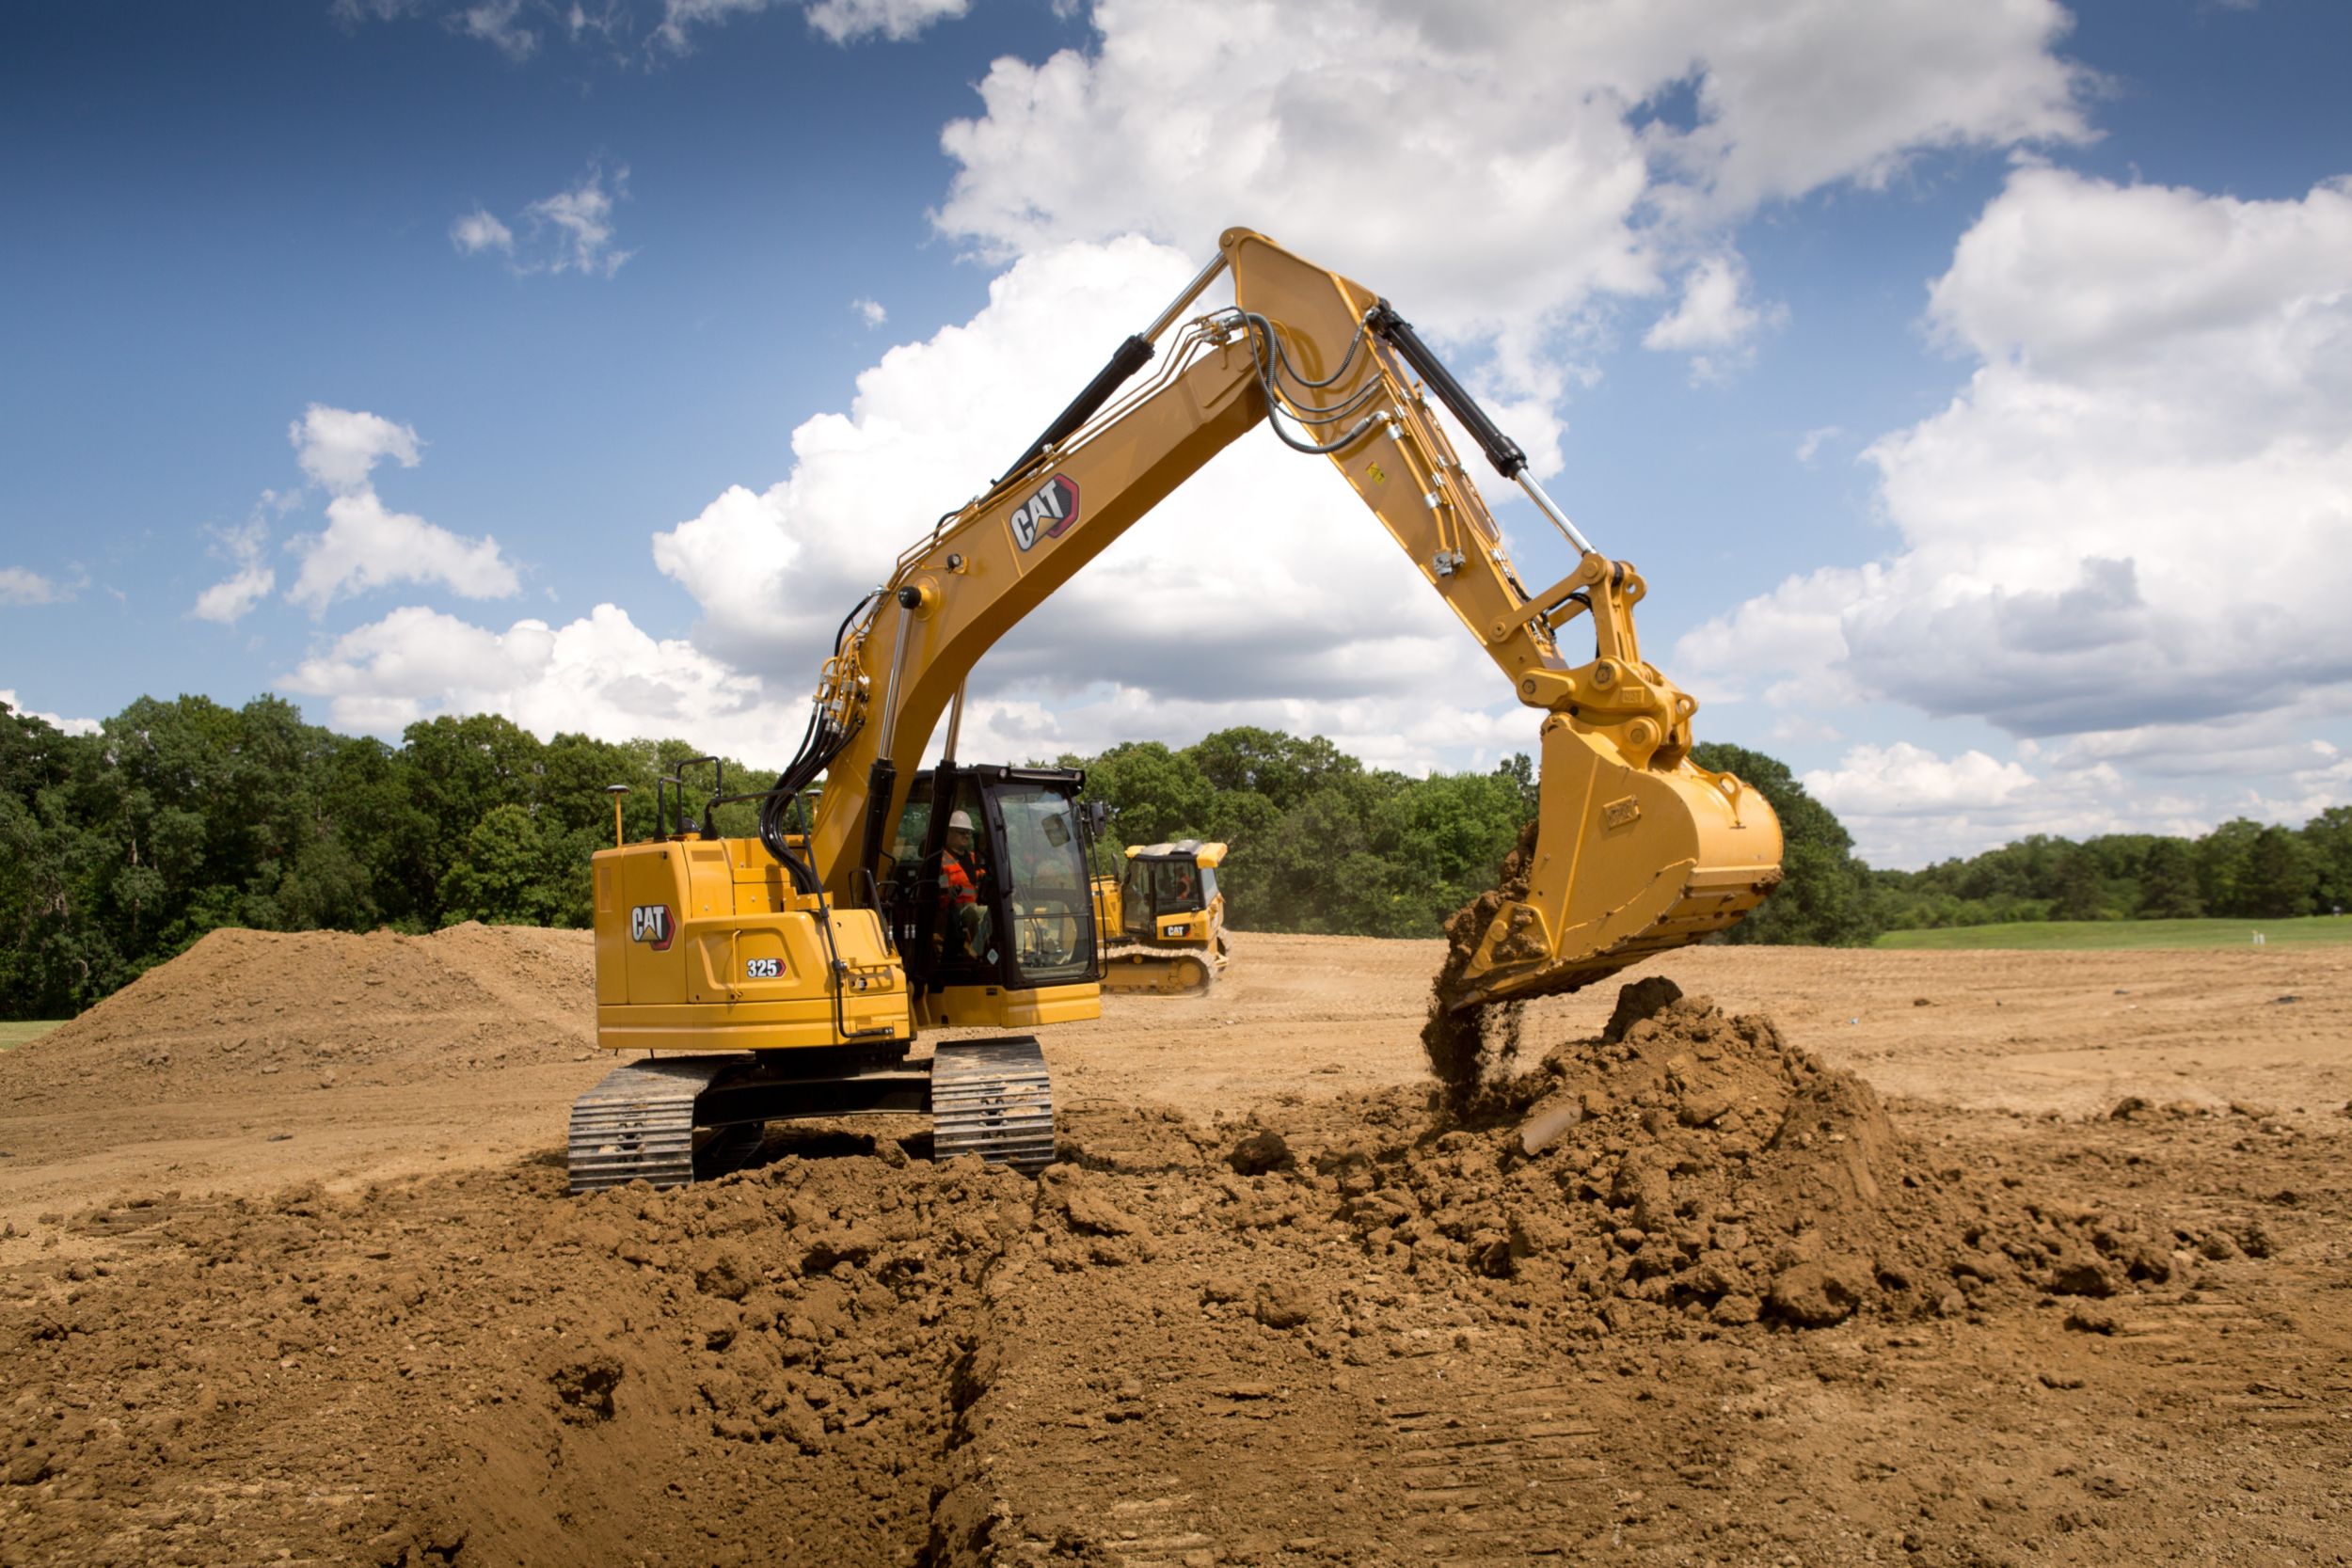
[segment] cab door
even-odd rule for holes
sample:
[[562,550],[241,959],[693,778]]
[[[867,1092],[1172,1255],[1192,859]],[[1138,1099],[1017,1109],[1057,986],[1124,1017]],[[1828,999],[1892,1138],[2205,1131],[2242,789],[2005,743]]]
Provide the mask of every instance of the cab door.
[[1007,968],[1003,983],[1013,989],[1034,989],[1095,978],[1097,940],[1085,839],[1069,785],[1016,776],[992,784],[987,791],[992,831],[1001,847],[997,919]]
[[[900,819],[885,896],[903,963],[915,989],[932,993],[950,986],[997,985],[1005,962],[997,936],[1003,926],[1001,834],[990,820],[984,787],[975,776],[960,770],[939,779],[920,775]],[[973,824],[973,838],[961,880],[948,875],[946,841],[948,823],[960,812]],[[959,895],[958,880],[970,883],[975,896],[967,905]]]

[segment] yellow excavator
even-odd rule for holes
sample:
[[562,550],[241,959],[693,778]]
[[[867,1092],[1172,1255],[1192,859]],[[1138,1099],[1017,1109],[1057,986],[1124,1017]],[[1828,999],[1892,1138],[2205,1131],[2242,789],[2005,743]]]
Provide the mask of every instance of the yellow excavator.
[[1103,988],[1108,991],[1172,995],[1204,995],[1223,974],[1231,958],[1224,926],[1225,903],[1216,877],[1228,848],[1224,843],[1185,840],[1126,847],[1123,872],[1119,878],[1097,877],[1093,883],[1096,921],[1104,950]]
[[[1632,616],[1647,587],[1632,565],[1597,551],[1529,473],[1526,460],[1386,299],[1244,229],[1230,230],[1211,261],[978,498],[938,520],[840,624],[798,755],[770,789],[730,797],[719,779],[696,821],[679,782],[674,813],[658,800],[655,835],[593,856],[598,1044],[647,1055],[617,1068],[573,1107],[571,1186],[685,1182],[780,1117],[928,1111],[934,1149],[1035,1171],[1055,1156],[1050,1085],[1034,1030],[1099,1015],[1105,954],[1089,883],[1101,807],[1079,805],[1080,771],[965,763],[956,757],[965,678],[989,647],[1225,447],[1263,424],[1292,451],[1328,460],[1539,721],[1539,828],[1534,863],[1495,909],[1451,995],[1458,1009],[1573,990],[1736,923],[1780,878],[1778,820],[1757,792],[1691,763],[1692,701],[1641,656]],[[1530,590],[1435,414],[1441,404],[1577,553],[1565,576]],[[757,800],[757,836],[722,837],[712,809],[729,800]],[[1226,273],[1233,306],[1184,314]],[[911,1052],[921,1031],[993,1031],[938,1042],[927,1060]],[[1590,627],[1591,656],[1571,657],[1560,634]],[[945,715],[943,759],[917,769]]]

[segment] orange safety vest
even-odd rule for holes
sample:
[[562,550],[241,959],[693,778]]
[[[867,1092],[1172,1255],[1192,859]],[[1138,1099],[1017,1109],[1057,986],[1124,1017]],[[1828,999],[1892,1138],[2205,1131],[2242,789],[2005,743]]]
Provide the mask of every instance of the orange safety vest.
[[951,853],[943,853],[941,872],[941,901],[943,909],[977,903],[977,885],[975,877],[961,859]]

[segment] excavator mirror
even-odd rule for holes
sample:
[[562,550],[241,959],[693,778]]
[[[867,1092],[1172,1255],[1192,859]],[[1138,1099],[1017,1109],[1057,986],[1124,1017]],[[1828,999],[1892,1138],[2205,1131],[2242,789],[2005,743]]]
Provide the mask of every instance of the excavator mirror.
[[1092,834],[1098,837],[1107,830],[1110,816],[1110,809],[1108,803],[1100,800],[1085,801],[1083,805],[1088,824]]
[[1044,836],[1051,845],[1057,848],[1066,845],[1070,838],[1070,830],[1064,818],[1057,815],[1043,819],[1041,824]]

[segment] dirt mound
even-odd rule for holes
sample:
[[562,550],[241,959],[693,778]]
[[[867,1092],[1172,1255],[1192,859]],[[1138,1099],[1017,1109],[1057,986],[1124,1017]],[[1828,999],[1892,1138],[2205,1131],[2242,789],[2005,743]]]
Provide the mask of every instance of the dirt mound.
[[593,945],[588,933],[467,924],[424,936],[219,929],[29,1048],[0,1055],[0,1096],[27,1110],[50,1111],[299,1086],[407,1084],[490,1069],[522,1061],[569,1058],[593,1042]]
[[[2022,1180],[1941,1162],[1899,1135],[1867,1085],[1788,1044],[1761,1017],[1731,1016],[1650,978],[1622,990],[1599,1035],[1493,1082],[1468,1117],[1446,1112],[1425,1089],[1268,1106],[1258,1117],[1206,1123],[1158,1108],[1080,1108],[1064,1116],[1058,1162],[1033,1181],[968,1161],[922,1160],[913,1119],[853,1134],[803,1126],[772,1134],[763,1165],[691,1189],[566,1196],[553,1137],[542,1154],[506,1169],[383,1183],[356,1195],[302,1186],[262,1200],[144,1195],[42,1228],[27,1261],[0,1276],[0,1383],[11,1390],[0,1456],[0,1561],[268,1560],[278,1557],[378,1564],[825,1561],[843,1564],[1434,1560],[1459,1531],[1454,1507],[1495,1493],[1482,1509],[1493,1561],[1595,1543],[1625,1528],[1613,1433],[1642,1426],[1660,1443],[1695,1420],[1726,1457],[1744,1449],[1741,1368],[1790,1345],[1824,1345],[1822,1368],[1885,1337],[1831,1325],[1945,1319],[2086,1340],[2124,1332],[2159,1283],[2181,1288],[2271,1249],[2257,1231],[2201,1232],[2051,1200]],[[484,990],[499,956],[529,967],[498,931],[448,934],[415,944]],[[1764,1517],[1781,1481],[1722,1469]],[[1573,1507],[1527,1509],[1531,1485],[1560,1485]],[[1679,1377],[1703,1380],[1662,1429]],[[2100,1119],[2099,1136],[2131,1136],[2136,1124]]]
[[[13,1271],[0,1296],[0,1377],[13,1392],[0,1472],[1,1561],[322,1560],[358,1562],[906,1562],[1275,1560],[1305,1493],[1359,1488],[1379,1506],[1342,1506],[1326,1560],[1405,1560],[1384,1543],[1396,1519],[1479,1481],[1428,1433],[1478,1433],[1463,1462],[1492,1467],[1498,1420],[1534,1461],[1598,1428],[1527,1418],[1564,1400],[1563,1378],[1663,1378],[1703,1340],[1750,1349],[1849,1317],[1956,1314],[1989,1322],[2040,1292],[2099,1293],[2199,1269],[2192,1238],[2035,1202],[2011,1188],[1926,1166],[1893,1132],[1866,1086],[1783,1045],[1773,1029],[1649,981],[1628,989],[1606,1034],[1550,1053],[1467,1126],[1406,1090],[1283,1108],[1279,1122],[1209,1125],[1160,1109],[1082,1110],[1066,1117],[1060,1160],[1035,1181],[964,1161],[930,1164],[913,1120],[878,1136],[798,1128],[771,1136],[762,1167],[672,1193],[632,1188],[567,1200],[556,1149],[512,1168],[332,1195],[308,1185],[263,1201],[142,1196],[77,1216],[64,1227],[104,1246]],[[1400,1469],[1349,1458],[1392,1429]],[[1598,1387],[1574,1398],[1596,1417],[1621,1398]]]
[[1496,1089],[1480,1118],[1424,1146],[1359,1146],[1324,1153],[1320,1164],[1351,1176],[1351,1216],[1380,1249],[1434,1247],[1438,1258],[1538,1288],[1549,1298],[1600,1313],[1599,1331],[1624,1325],[1626,1305],[1648,1304],[1728,1325],[1769,1318],[1800,1327],[1827,1326],[1862,1311],[1895,1316],[1954,1314],[2004,1288],[2097,1297],[2168,1279],[2185,1264],[2190,1239],[1931,1166],[1898,1137],[1868,1085],[1786,1044],[1769,1019],[1731,1017],[1657,976],[1625,987],[1603,1036],[1554,1048],[1535,1069]]
[[119,1262],[65,1265],[6,1306],[11,1436],[0,1461],[10,1497],[30,1502],[0,1560],[265,1560],[278,1554],[351,1563],[902,1561],[928,1537],[933,1492],[975,1373],[968,1363],[987,1266],[1030,1222],[1031,1182],[967,1160],[942,1166],[849,1153],[671,1193],[622,1190],[569,1201],[554,1164],[397,1184],[346,1198],[298,1187],[271,1201],[187,1204],[164,1195],[81,1217],[118,1241]]

